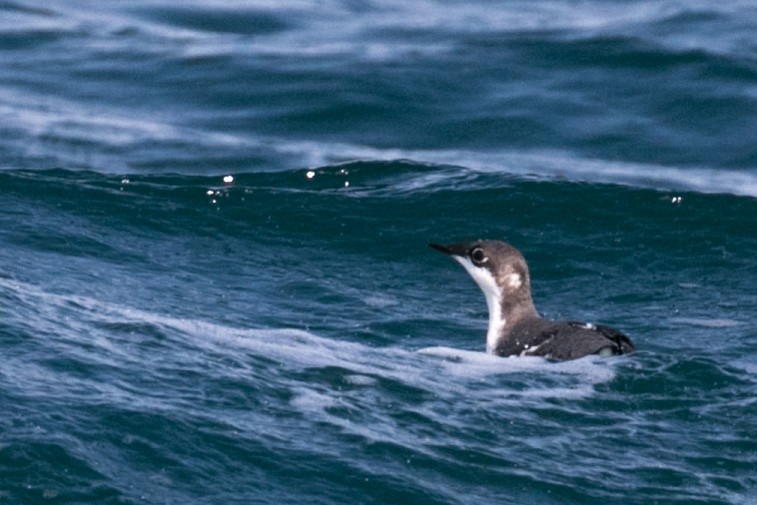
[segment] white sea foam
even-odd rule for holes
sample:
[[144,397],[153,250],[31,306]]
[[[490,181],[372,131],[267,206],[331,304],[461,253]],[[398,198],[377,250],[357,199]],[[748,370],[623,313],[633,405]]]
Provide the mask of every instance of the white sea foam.
[[197,142],[211,146],[248,145],[251,139],[238,137],[228,134],[222,134],[179,127],[159,120],[138,118],[133,115],[128,115],[117,109],[98,108],[95,110],[85,105],[58,97],[46,99],[43,103],[27,94],[5,87],[0,93],[0,115],[17,128],[22,128],[36,136],[43,135],[54,135],[64,139],[95,141],[114,147],[122,147],[145,141],[176,142]]
[[584,384],[595,384],[611,381],[615,376],[615,372],[605,359],[593,357],[588,357],[577,360],[560,362],[551,362],[540,357],[527,356],[501,357],[486,353],[439,346],[420,349],[417,353],[442,359],[445,370],[449,375],[472,378],[479,378],[491,375],[511,374],[527,372],[554,374],[562,374],[581,378]]
[[[444,395],[466,394],[468,380],[478,380],[516,373],[546,373],[554,377],[569,376],[579,379],[576,387],[587,394],[591,391],[586,386],[613,378],[612,368],[606,362],[583,361],[580,365],[572,363],[550,363],[540,358],[499,358],[483,353],[441,347],[425,349],[420,352],[393,347],[386,348],[372,347],[358,342],[322,337],[303,330],[289,328],[242,329],[200,320],[173,317],[75,295],[50,294],[34,286],[0,278],[0,289],[12,291],[30,306],[44,312],[51,325],[48,331],[76,339],[94,333],[89,342],[102,350],[110,362],[121,359],[131,361],[141,359],[132,353],[130,341],[109,341],[108,336],[95,333],[86,325],[131,325],[138,328],[148,325],[172,333],[176,341],[197,352],[226,353],[238,357],[241,353],[277,361],[286,368],[297,369],[336,367],[346,370],[345,380],[357,385],[370,386],[376,376]],[[440,372],[447,382],[440,392]],[[64,312],[78,312],[74,317],[60,315]],[[549,396],[548,386],[542,395]],[[59,318],[60,326],[54,324]]]
[[[231,147],[250,148],[290,157],[294,166],[323,166],[358,160],[389,161],[404,159],[423,164],[434,164],[461,167],[459,173],[420,172],[411,178],[398,181],[392,191],[417,191],[438,186],[476,172],[531,177],[558,177],[576,181],[618,184],[662,190],[682,190],[706,193],[720,193],[757,197],[757,175],[754,171],[668,166],[584,158],[568,151],[550,150],[535,151],[505,150],[496,152],[464,149],[434,150],[401,149],[397,148],[384,149],[355,144],[286,139],[250,134],[230,134],[177,126],[160,120],[134,118],[116,110],[90,110],[79,104],[56,98],[44,105],[33,102],[24,94],[7,87],[0,94],[0,116],[7,123],[30,132],[33,136],[51,135],[62,139],[95,141],[112,147],[133,148],[144,142],[155,142],[198,145],[211,149],[225,149]],[[116,155],[108,166],[123,172],[129,170]],[[78,162],[69,160],[76,167],[93,155],[89,153]],[[71,154],[74,158],[84,156],[78,151]]]
[[[23,302],[23,311],[43,311],[50,323],[44,341],[50,352],[65,354],[81,361],[105,363],[109,371],[124,370],[123,380],[99,381],[56,373],[53,381],[46,368],[11,359],[0,365],[0,377],[3,381],[53,397],[112,402],[152,412],[178,410],[228,425],[243,434],[261,434],[272,447],[311,447],[319,442],[323,428],[357,437],[369,444],[380,443],[408,448],[415,454],[435,458],[444,440],[424,430],[432,425],[447,433],[469,433],[476,419],[488,419],[491,414],[532,424],[535,409],[559,401],[592,397],[596,385],[615,378],[613,361],[585,359],[555,364],[539,358],[500,358],[481,352],[439,347],[416,351],[394,347],[373,347],[352,340],[328,338],[306,331],[289,328],[244,329],[197,319],[175,317],[81,296],[49,293],[35,286],[0,278],[0,292],[10,292]],[[252,390],[262,387],[277,392],[269,398],[258,398],[266,407],[241,414],[204,407],[198,409],[198,390],[175,379],[186,370],[205,376],[197,384],[231,380]],[[171,388],[152,387],[164,380],[173,381]],[[305,439],[294,435],[305,429],[313,433]],[[128,328],[128,334],[118,334],[118,328]]]
[[670,322],[684,325],[708,328],[728,328],[742,325],[742,322],[730,319],[716,318],[706,318],[684,317],[680,317],[676,318],[671,318]]
[[[6,28],[0,21],[0,30],[30,29],[73,30],[102,33],[98,43],[106,50],[109,43],[119,43],[111,34],[133,29],[151,38],[161,39],[163,43],[146,45],[144,50],[182,53],[188,57],[224,54],[291,55],[331,56],[346,55],[371,60],[401,59],[420,53],[454,51],[456,46],[450,42],[406,41],[386,43],[377,35],[392,30],[429,30],[441,33],[514,33],[533,30],[560,31],[567,37],[573,32],[582,37],[612,32],[638,34],[638,27],[665,21],[690,12],[699,12],[729,15],[754,8],[748,0],[715,4],[707,1],[657,3],[646,1],[616,4],[594,1],[575,3],[515,1],[494,9],[489,1],[453,2],[430,0],[407,2],[392,0],[369,4],[357,11],[353,3],[346,0],[313,1],[301,0],[250,2],[238,0],[184,1],[176,10],[199,8],[242,15],[259,13],[272,14],[292,21],[293,28],[256,35],[253,40],[241,39],[233,33],[217,32],[154,19],[147,15],[154,6],[154,2],[130,2],[127,8],[105,7],[87,3],[85,8],[72,2],[52,1],[46,3],[47,11],[13,16]],[[687,50],[696,49],[724,53],[747,50],[755,45],[748,39],[749,25],[742,31],[715,30],[706,38],[689,36],[689,31],[678,32],[668,27],[656,37],[659,44]]]
[[[604,160],[581,157],[571,152],[555,150],[527,151],[507,150],[496,152],[465,150],[425,150],[381,149],[364,146],[345,144],[323,144],[309,141],[287,142],[282,140],[276,144],[279,151],[299,155],[310,166],[320,166],[352,160],[376,160],[387,161],[404,159],[416,162],[458,166],[476,172],[533,177],[557,177],[575,181],[618,184],[660,190],[682,190],[706,193],[722,193],[743,196],[757,197],[757,173],[747,170],[716,169],[703,167],[682,167]],[[403,190],[416,190],[433,187],[449,178],[426,173],[404,183]]]
[[[156,141],[204,146],[209,149],[236,147],[249,148],[291,157],[293,165],[316,167],[358,160],[384,161],[407,160],[423,164],[434,164],[460,167],[459,174],[421,172],[410,178],[399,181],[392,191],[416,191],[433,188],[476,172],[531,177],[558,177],[576,181],[617,184],[661,190],[681,190],[705,193],[723,193],[757,198],[757,174],[753,171],[690,167],[667,166],[586,158],[567,151],[549,150],[533,151],[505,150],[496,152],[460,149],[438,150],[386,149],[354,144],[285,139],[251,134],[232,134],[182,127],[165,122],[128,117],[115,110],[90,111],[78,104],[56,99],[53,107],[30,103],[27,97],[6,88],[0,95],[0,115],[7,123],[26,130],[35,136],[50,135],[66,139],[96,141],[114,147],[137,147],[140,143]],[[108,166],[126,173],[128,169],[116,155]],[[75,158],[83,155],[77,151],[71,155]]]

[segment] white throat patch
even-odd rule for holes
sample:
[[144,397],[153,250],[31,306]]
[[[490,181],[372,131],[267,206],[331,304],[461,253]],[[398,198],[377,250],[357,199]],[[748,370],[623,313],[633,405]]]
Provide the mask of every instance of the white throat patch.
[[489,322],[486,347],[487,353],[493,354],[502,328],[506,322],[502,316],[500,304],[502,293],[493,275],[485,268],[475,266],[468,257],[452,256],[456,261],[461,264],[481,289],[485,296],[488,308],[489,316]]
[[508,285],[512,288],[517,289],[522,286],[522,278],[520,274],[516,273],[511,273],[506,276],[506,281]]

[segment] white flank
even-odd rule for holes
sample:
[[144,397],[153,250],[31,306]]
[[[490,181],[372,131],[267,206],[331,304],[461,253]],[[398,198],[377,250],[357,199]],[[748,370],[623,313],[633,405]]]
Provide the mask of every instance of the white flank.
[[475,266],[468,258],[457,256],[452,256],[456,261],[462,265],[484,293],[488,307],[489,319],[486,348],[487,353],[493,354],[499,337],[500,332],[506,322],[502,317],[501,308],[501,299],[502,293],[492,274],[485,268]]
[[538,345],[533,346],[525,345],[523,350],[520,354],[521,358],[523,356],[527,356],[535,354],[536,352],[543,343]]

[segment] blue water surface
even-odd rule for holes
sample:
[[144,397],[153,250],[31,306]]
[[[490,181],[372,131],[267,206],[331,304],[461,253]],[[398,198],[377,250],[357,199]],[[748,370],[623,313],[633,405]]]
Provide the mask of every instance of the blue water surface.
[[[310,1],[0,0],[0,503],[307,504],[757,504],[757,287],[757,7],[753,2],[549,1]],[[483,353],[487,316],[483,295],[460,268],[425,244],[478,238],[505,239],[520,249],[530,264],[535,303],[544,317],[606,323],[629,334],[639,350],[631,356],[555,363],[537,358],[499,358]]]

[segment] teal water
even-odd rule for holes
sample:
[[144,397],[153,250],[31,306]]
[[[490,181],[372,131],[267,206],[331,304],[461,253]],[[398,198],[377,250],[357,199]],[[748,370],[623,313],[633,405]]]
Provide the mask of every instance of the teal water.
[[[227,2],[50,2],[0,1],[0,194],[0,503],[271,503],[752,504],[757,500],[757,333],[752,325],[757,311],[757,225],[755,11],[751,4],[568,3],[344,2]],[[639,350],[630,356],[556,363],[534,358],[496,358],[483,353],[487,316],[483,294],[459,267],[425,244],[483,237],[508,240],[529,260],[536,306],[545,317],[606,323],[630,335]]]

